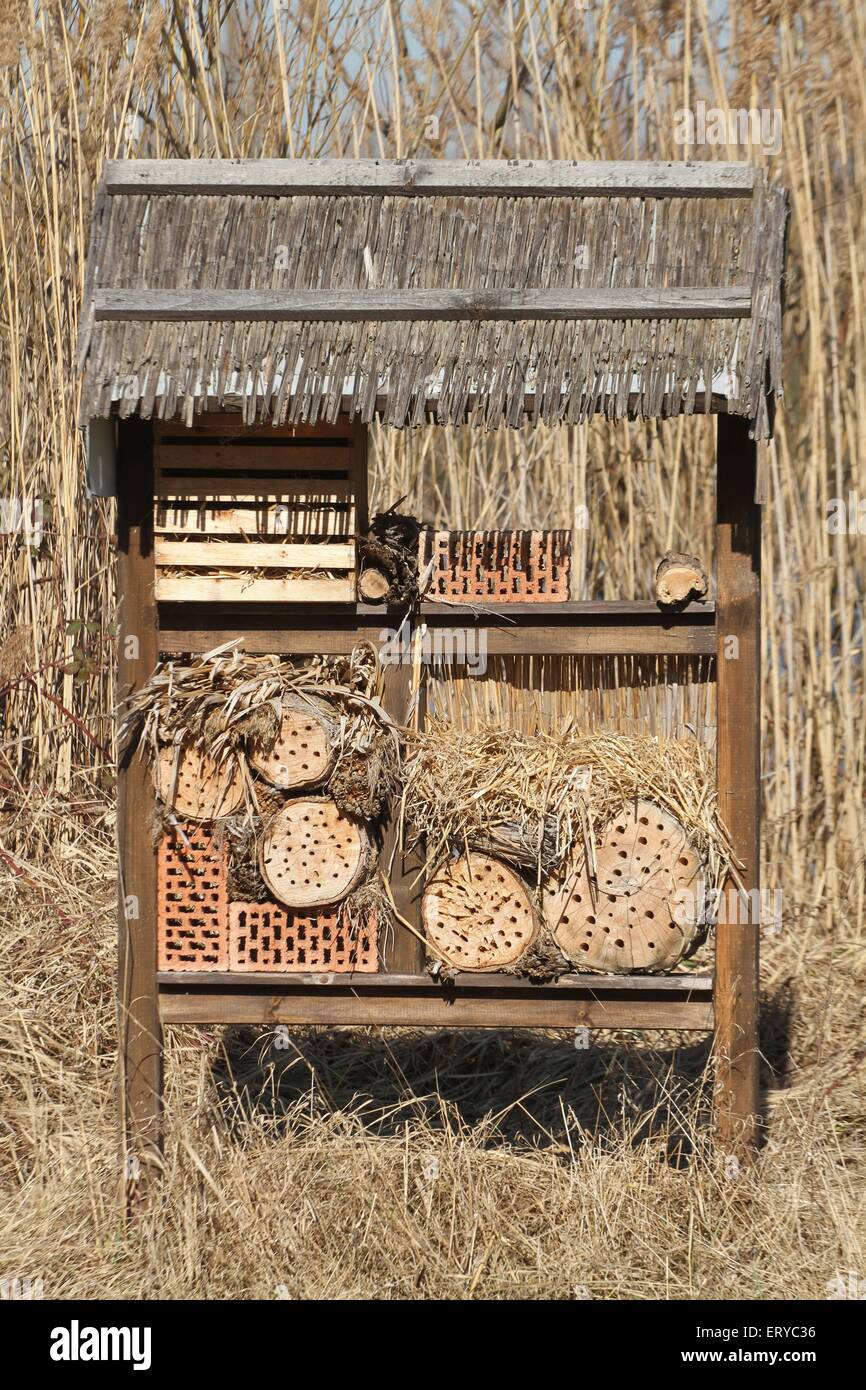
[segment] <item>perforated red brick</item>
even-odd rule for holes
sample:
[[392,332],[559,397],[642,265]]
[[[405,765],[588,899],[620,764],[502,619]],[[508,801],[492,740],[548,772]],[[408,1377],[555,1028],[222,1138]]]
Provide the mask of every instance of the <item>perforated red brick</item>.
[[158,969],[168,971],[224,970],[228,968],[228,854],[224,841],[218,849],[215,833],[199,823],[184,822],[181,828],[188,842],[175,830],[162,836],[158,850],[157,907]]
[[423,575],[432,557],[434,565],[426,595],[431,598],[446,598],[453,602],[554,602],[568,600],[571,553],[571,534],[568,530],[535,531],[439,532],[426,530],[420,538],[420,570]]
[[362,927],[350,927],[343,908],[322,909],[310,914],[296,913],[272,903],[234,902],[229,908],[229,957],[231,970],[278,972],[377,973],[378,969],[378,932],[375,914],[371,912]]

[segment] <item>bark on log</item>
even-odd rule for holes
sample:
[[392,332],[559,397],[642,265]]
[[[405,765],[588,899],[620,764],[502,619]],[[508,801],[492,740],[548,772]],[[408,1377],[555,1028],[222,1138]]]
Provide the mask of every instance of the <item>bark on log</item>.
[[688,602],[691,598],[704,598],[708,590],[708,573],[699,557],[677,552],[668,552],[659,563],[656,572],[654,584],[654,591],[657,601],[664,606],[671,606]]
[[[395,604],[414,602],[418,596],[417,547],[421,527],[418,519],[396,512],[399,502],[386,511],[375,516],[367,533],[357,538],[357,550],[361,565],[361,592],[363,597],[363,577],[370,571],[379,570],[388,580],[388,601]],[[381,598],[377,597],[366,601],[380,602]]]
[[535,906],[527,886],[517,873],[502,861],[480,853],[471,852],[440,867],[426,886],[421,905],[421,917],[424,931],[438,958],[459,971],[495,971],[514,965],[531,947],[540,928]]
[[470,847],[484,853],[503,858],[508,862],[530,868],[540,863],[543,870],[547,870],[556,859],[556,822],[554,816],[547,816],[542,823],[536,821],[530,824],[511,822],[491,826],[485,836],[470,836]]
[[375,851],[370,834],[362,822],[343,816],[330,797],[292,798],[270,823],[263,836],[260,852],[261,876],[280,902],[297,909],[307,909],[339,903],[369,876],[375,863]]

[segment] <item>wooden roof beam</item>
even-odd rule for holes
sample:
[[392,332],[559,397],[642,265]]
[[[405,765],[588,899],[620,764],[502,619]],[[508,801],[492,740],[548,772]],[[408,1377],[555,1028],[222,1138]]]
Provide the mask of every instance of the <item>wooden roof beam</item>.
[[758,173],[748,162],[696,161],[395,160],[285,159],[213,159],[167,160],[143,159],[106,162],[104,188],[109,195],[136,194],[171,194],[293,196],[321,195],[329,196],[400,195],[406,196],[721,197],[751,197]]
[[156,290],[100,289],[93,294],[96,321],[286,321],[339,322],[358,321],[559,320],[715,319],[748,318],[751,314],[751,290],[745,286],[734,287],[607,289],[599,288],[527,290],[409,289],[373,290]]

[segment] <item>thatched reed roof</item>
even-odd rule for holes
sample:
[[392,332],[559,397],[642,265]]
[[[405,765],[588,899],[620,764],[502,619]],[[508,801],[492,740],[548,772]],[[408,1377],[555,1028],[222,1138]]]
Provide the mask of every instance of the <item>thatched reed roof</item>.
[[751,418],[759,438],[771,432],[767,398],[780,390],[781,291],[787,206],[785,193],[744,164],[394,163],[367,161],[133,161],[108,165],[94,214],[80,352],[84,378],[81,414],[84,420],[112,413],[187,417],[202,409],[240,403],[246,418],[334,419],[341,409],[400,426],[432,417],[443,423],[519,424],[525,416],[572,423],[599,411],[612,418],[726,410]]

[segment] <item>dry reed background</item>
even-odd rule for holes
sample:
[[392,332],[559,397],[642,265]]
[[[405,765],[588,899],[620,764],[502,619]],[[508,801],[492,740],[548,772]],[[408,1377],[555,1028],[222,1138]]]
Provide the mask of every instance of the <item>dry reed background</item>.
[[[819,1297],[838,1271],[864,1280],[864,860],[863,537],[827,532],[826,502],[866,487],[866,252],[862,232],[866,191],[866,8],[861,0],[758,0],[722,7],[705,0],[527,0],[396,4],[174,0],[7,0],[0,21],[0,282],[0,496],[43,499],[47,527],[39,551],[0,536],[0,762],[3,953],[0,1277],[44,1277],[46,1296],[379,1297]],[[126,1238],[119,1229],[113,1124],[112,591],[110,506],[85,502],[73,356],[91,197],[105,155],[430,155],[678,158],[673,111],[701,99],[724,108],[750,105],[783,111],[783,147],[769,169],[791,188],[793,214],[786,325],[787,401],[767,456],[765,882],[784,893],[783,929],[763,949],[769,1134],[756,1174],[735,1178],[707,1150],[706,1041],[595,1036],[588,1051],[562,1035],[315,1033],[276,1041],[247,1032],[178,1034],[170,1044],[168,1176],[156,1210]],[[523,521],[569,526],[586,505],[590,524],[578,533],[578,592],[606,597],[648,594],[653,561],[667,546],[710,552],[711,429],[692,421],[482,436],[427,430],[375,439],[376,501],[387,504],[403,493],[432,520],[460,527]]]

